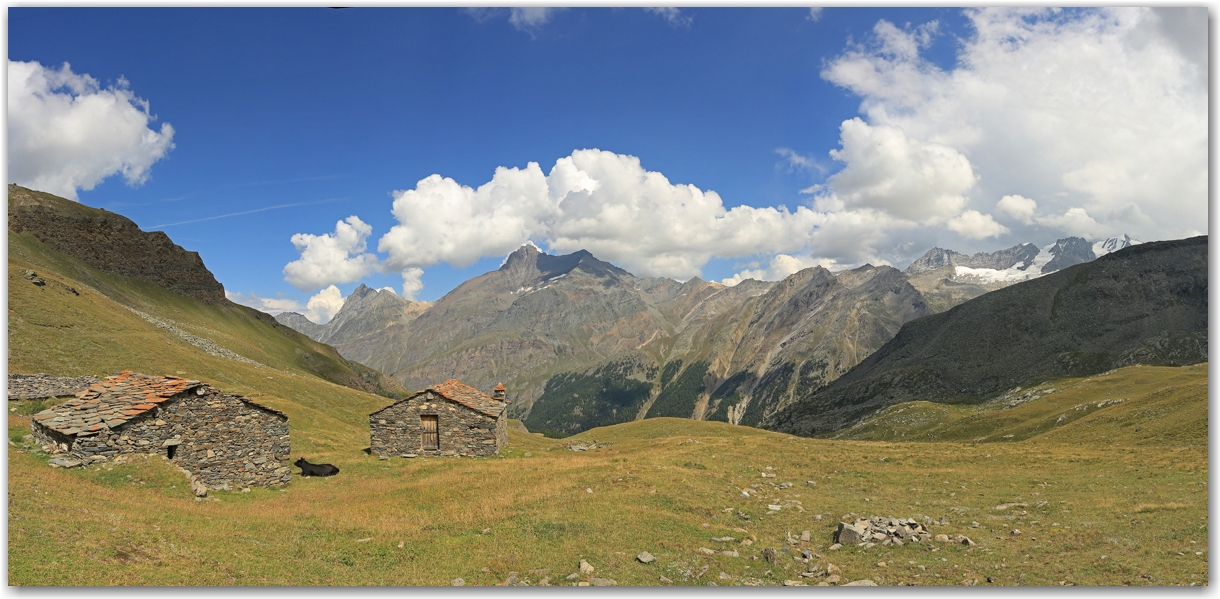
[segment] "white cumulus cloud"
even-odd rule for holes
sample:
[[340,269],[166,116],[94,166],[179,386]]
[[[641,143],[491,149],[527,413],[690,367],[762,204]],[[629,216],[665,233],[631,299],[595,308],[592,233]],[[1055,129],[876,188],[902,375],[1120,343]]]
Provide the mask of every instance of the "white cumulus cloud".
[[419,181],[414,189],[395,191],[392,212],[399,222],[378,242],[378,251],[388,253],[384,269],[399,271],[445,262],[463,268],[482,257],[505,255],[531,239],[544,240],[552,251],[567,252],[585,249],[640,276],[666,276],[683,279],[698,275],[711,257],[736,257],[761,253],[791,253],[804,247],[819,215],[805,206],[789,212],[786,208],[739,206],[727,208],[718,194],[689,185],[672,183],[660,173],[644,169],[637,157],[588,148],[559,159],[546,175],[533,161],[523,169],[498,167],[491,180],[475,189],[436,174]]
[[841,124],[841,148],[830,152],[832,158],[845,163],[845,168],[828,178],[829,187],[847,209],[870,208],[886,212],[894,216],[916,222],[933,221],[958,214],[967,201],[964,194],[974,186],[976,178],[969,160],[953,148],[940,144],[923,142],[908,136],[898,127],[869,125],[857,117]]
[[8,175],[11,182],[76,200],[78,189],[89,190],[111,175],[122,174],[128,185],[137,186],[146,181],[152,164],[163,158],[173,147],[174,129],[168,122],[153,130],[149,102],[134,95],[125,78],[105,88],[90,75],[73,73],[67,62],[58,69],[44,67],[39,62],[10,61],[8,67]]
[[949,230],[953,231],[969,239],[981,239],[1000,236],[1009,232],[1008,228],[996,222],[991,215],[985,215],[975,210],[967,210],[946,222],[946,226]]
[[424,285],[422,281],[423,269],[416,267],[410,267],[402,270],[403,284],[402,293],[401,297],[410,301],[416,301],[419,292],[423,289]]
[[364,253],[373,228],[354,215],[336,223],[335,232],[319,235],[299,233],[292,236],[291,241],[300,253],[300,258],[287,264],[284,268],[285,280],[301,291],[307,291],[338,283],[354,282],[377,270],[380,262],[374,254]]
[[304,309],[298,301],[282,297],[268,298],[252,293],[247,293],[225,291],[226,298],[235,303],[247,306],[274,315],[286,312],[299,312],[316,324],[325,324],[330,321],[343,305],[344,300],[339,289],[335,285],[330,285],[308,299]]
[[1037,207],[1036,201],[1019,195],[1006,195],[999,200],[996,205],[997,211],[1021,222],[1025,224],[1032,224]]
[[1113,227],[1100,223],[1088,214],[1087,210],[1078,207],[1069,209],[1061,215],[1051,215],[1037,218],[1039,223],[1073,236],[1078,236],[1087,239],[1096,239],[1118,234]]
[[766,269],[749,269],[743,270],[730,277],[720,280],[723,285],[734,286],[747,279],[753,279],[763,281],[778,281],[807,268],[818,266],[829,268],[835,266],[833,260],[814,258],[810,256],[795,256],[783,254],[778,254],[771,258]]
[[[980,180],[968,195],[979,208],[1005,196],[1036,197],[1049,222],[1009,203],[1017,212],[1000,211],[1030,225],[1017,233],[1032,234],[1047,222],[1079,229],[1123,231],[1143,239],[1177,238],[1207,218],[1208,136],[1206,54],[1205,10],[1128,8],[1067,10],[1027,8],[978,8],[964,11],[973,32],[961,40],[956,63],[950,70],[941,69],[921,54],[934,37],[926,28],[898,27],[885,21],[877,22],[872,36],[826,64],[822,77],[859,95],[868,125],[899,128],[909,138],[949,147],[969,160]],[[1085,211],[1096,227],[1081,218]]]
[[338,287],[334,285],[330,285],[309,298],[303,313],[309,320],[318,324],[327,324],[343,306],[344,300]]
[[233,292],[225,289],[225,297],[232,302],[254,308],[274,315],[283,312],[296,311],[300,309],[300,304],[294,300],[281,297],[269,298],[250,293]]

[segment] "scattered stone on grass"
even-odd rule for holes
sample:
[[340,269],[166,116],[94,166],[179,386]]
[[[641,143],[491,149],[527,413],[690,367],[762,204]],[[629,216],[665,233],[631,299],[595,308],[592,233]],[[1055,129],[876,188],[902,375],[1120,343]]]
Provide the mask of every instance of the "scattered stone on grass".
[[616,581],[611,579],[607,579],[595,577],[591,577],[589,580],[589,584],[596,587],[615,586],[617,585]]
[[594,567],[590,565],[587,561],[582,559],[579,563],[579,572],[582,574],[590,574],[595,571]]
[[872,516],[868,518],[858,518],[851,523],[841,522],[835,534],[835,542],[842,545],[857,545],[863,543],[880,543],[887,545],[894,543],[900,546],[904,541],[919,542],[928,540],[930,535],[924,526],[913,519]]
[[642,563],[651,563],[657,559],[653,555],[646,551],[644,551],[637,555],[636,559]]
[[460,578],[456,578],[451,581],[451,586],[459,587],[461,586],[465,586],[465,582],[464,579]]

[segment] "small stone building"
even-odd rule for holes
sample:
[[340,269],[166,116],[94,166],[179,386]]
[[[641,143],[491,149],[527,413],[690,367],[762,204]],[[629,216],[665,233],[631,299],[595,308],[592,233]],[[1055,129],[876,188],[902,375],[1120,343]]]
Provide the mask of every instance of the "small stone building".
[[124,454],[161,454],[194,476],[195,480],[210,488],[285,485],[291,480],[289,428],[286,415],[237,395],[225,394],[202,382],[171,376],[157,377],[125,370],[76,394],[75,398],[34,415],[31,421],[33,436],[53,453],[70,456],[87,463],[106,460]]
[[496,455],[507,442],[507,402],[504,385],[498,385],[490,396],[455,380],[448,380],[443,383],[435,385],[370,414],[370,453],[383,457],[400,456],[471,456]]

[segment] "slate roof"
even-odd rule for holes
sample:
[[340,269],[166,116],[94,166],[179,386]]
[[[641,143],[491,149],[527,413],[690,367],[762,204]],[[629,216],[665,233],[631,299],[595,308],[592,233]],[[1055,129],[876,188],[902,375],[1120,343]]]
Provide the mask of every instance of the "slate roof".
[[177,395],[190,391],[203,385],[201,381],[169,376],[159,377],[146,375],[129,371],[122,371],[119,375],[107,378],[103,381],[77,393],[75,398],[34,415],[33,419],[44,426],[66,435],[95,433],[105,427],[113,428],[154,408]]
[[[66,435],[90,436],[106,427],[112,429],[155,408],[159,405],[179,395],[206,386],[204,382],[172,376],[153,376],[126,370],[78,393],[75,398],[34,415],[33,420],[46,427]],[[284,417],[282,413],[237,396],[244,403]]]
[[496,400],[472,387],[455,380],[451,379],[442,383],[434,385],[413,394],[409,397],[371,413],[370,416],[405,401],[409,401],[428,391],[436,393],[454,402],[491,417],[496,418],[506,409],[506,402]]

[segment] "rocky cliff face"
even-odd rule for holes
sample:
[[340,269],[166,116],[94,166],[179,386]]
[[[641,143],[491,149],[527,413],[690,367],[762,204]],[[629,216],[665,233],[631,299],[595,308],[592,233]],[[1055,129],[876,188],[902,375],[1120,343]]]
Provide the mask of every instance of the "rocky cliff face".
[[1019,385],[1037,384],[1061,376],[1085,376],[1132,364],[1187,365],[1207,360],[1208,323],[1207,237],[1141,244],[979,297],[946,312],[915,320],[903,326],[896,337],[839,379],[820,390],[811,390],[762,422],[765,428],[802,435],[824,434],[843,428],[886,406],[915,399],[953,403],[981,401]]
[[215,304],[225,301],[224,288],[207,269],[196,252],[189,252],[172,242],[164,232],[142,232],[135,223],[121,215],[90,207],[59,197],[10,184],[8,226],[11,231],[28,233],[49,247],[72,256],[101,271],[145,280],[184,296]]
[[789,402],[796,387],[817,386],[830,382],[891,338],[905,321],[929,313],[918,291],[907,282],[904,274],[892,268],[867,266],[835,275],[821,268],[806,269],[772,285],[752,281],[731,288],[693,278],[680,286],[645,279],[654,291],[650,306],[663,316],[663,324],[635,349],[581,371],[569,371],[551,379],[524,419],[531,430],[564,434],[637,418],[671,416],[752,424]]
[[1094,260],[1096,257],[1092,249],[1093,245],[1078,237],[1070,237],[1065,239],[1058,240],[1048,251],[1053,257],[1040,271],[1044,274],[1054,272],[1074,265]]

